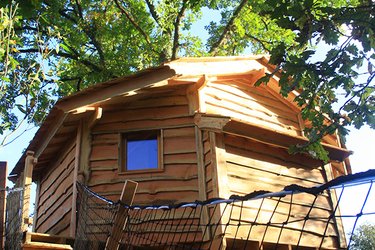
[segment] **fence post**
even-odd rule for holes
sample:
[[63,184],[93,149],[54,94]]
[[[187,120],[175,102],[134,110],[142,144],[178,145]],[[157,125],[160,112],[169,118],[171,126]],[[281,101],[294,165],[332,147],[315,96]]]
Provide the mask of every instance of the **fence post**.
[[6,186],[7,166],[7,162],[0,161],[0,235],[0,249],[4,249],[5,237],[5,221],[6,203]]
[[25,166],[23,175],[23,179],[22,186],[24,190],[23,192],[22,209],[22,221],[21,228],[22,232],[28,231],[28,227],[31,222],[29,215],[30,207],[30,198],[31,190],[32,178],[33,168],[36,163],[36,159],[34,156],[34,152],[32,151],[27,151],[26,154],[25,162]]
[[128,210],[121,204],[131,205],[133,201],[137,187],[138,183],[130,180],[126,180],[121,194],[120,201],[121,203],[119,206],[115,216],[111,233],[106,243],[105,250],[117,250],[119,247],[119,243],[121,239],[122,232],[127,222],[127,218]]

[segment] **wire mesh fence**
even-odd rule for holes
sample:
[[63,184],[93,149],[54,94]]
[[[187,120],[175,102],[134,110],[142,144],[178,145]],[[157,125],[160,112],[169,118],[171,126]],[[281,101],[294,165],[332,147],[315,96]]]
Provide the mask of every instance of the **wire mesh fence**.
[[10,250],[17,250],[21,249],[22,239],[23,235],[22,234],[22,212],[23,188],[16,188],[14,189],[9,189],[7,193],[6,202],[6,213],[5,236],[5,249]]
[[[226,249],[252,249],[256,247],[266,249],[280,249],[286,246],[292,246],[298,249],[344,249],[350,247],[352,234],[361,219],[375,215],[375,193],[373,186],[375,179],[375,170],[370,170],[366,172],[337,178],[323,185],[308,188],[295,185],[288,186],[279,192],[258,191],[242,196],[233,195],[228,199],[215,199],[170,205],[158,206],[129,206],[108,200],[93,192],[83,185],[78,184],[78,218],[75,249],[104,249],[106,240],[114,230],[121,231],[121,239],[118,243],[121,249],[222,249],[225,245]],[[118,206],[125,206],[127,210],[127,221],[124,227],[115,229],[112,224]],[[340,211],[340,204],[345,206],[347,200],[361,205],[355,208],[347,211]],[[344,227],[349,228],[349,237],[345,237]],[[351,220],[351,225],[345,225],[347,220]]]

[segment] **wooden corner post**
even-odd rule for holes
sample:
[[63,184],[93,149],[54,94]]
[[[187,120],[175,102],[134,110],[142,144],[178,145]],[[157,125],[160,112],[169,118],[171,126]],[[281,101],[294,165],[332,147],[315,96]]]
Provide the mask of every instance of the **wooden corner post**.
[[119,247],[122,232],[125,227],[127,222],[127,218],[128,210],[122,205],[125,204],[131,206],[132,204],[138,184],[138,183],[130,180],[126,180],[121,194],[120,200],[121,204],[119,206],[116,214],[114,220],[113,224],[112,231],[106,243],[105,250],[117,250]]
[[7,162],[0,161],[0,249],[4,249],[5,245],[4,246],[5,238],[5,222],[6,202],[6,186],[7,166]]
[[27,151],[26,153],[25,166],[23,174],[23,179],[22,186],[24,190],[22,202],[22,224],[21,229],[23,232],[28,230],[28,227],[31,222],[29,215],[30,207],[30,200],[31,190],[32,178],[33,168],[37,161],[37,160],[34,156],[34,152],[32,151]]

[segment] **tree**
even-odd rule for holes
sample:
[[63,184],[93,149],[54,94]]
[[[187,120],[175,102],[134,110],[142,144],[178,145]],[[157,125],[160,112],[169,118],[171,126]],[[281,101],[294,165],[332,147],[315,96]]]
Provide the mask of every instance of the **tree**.
[[368,224],[363,224],[357,228],[352,236],[352,241],[350,247],[350,249],[355,250],[370,250],[375,249],[375,226],[374,224],[370,224],[366,223]]
[[[1,117],[0,133],[16,129],[21,120],[15,111],[20,112],[27,121],[40,124],[48,110],[57,98],[73,93],[95,83],[131,73],[182,56],[194,56],[237,55],[249,50],[253,53],[270,53],[270,62],[277,66],[275,74],[281,70],[281,83],[283,96],[296,89],[302,94],[296,100],[303,109],[303,118],[311,121],[311,127],[305,128],[311,144],[299,145],[295,150],[315,151],[319,158],[328,159],[319,143],[323,135],[337,130],[346,135],[346,126],[353,124],[357,127],[367,124],[374,128],[374,59],[375,36],[374,17],[375,8],[371,0],[332,0],[328,1],[314,0],[256,0],[252,1],[244,0],[229,1],[225,0],[182,0],[178,1],[162,0],[104,0],[100,1],[86,0],[45,1],[41,0],[24,1],[6,1],[1,9],[3,30],[0,39],[1,46],[0,55],[5,63],[0,63],[1,79]],[[210,33],[207,41],[203,41],[192,29],[192,25],[208,11],[213,11],[222,17],[219,22],[212,22],[204,28]],[[316,52],[315,45],[324,42],[332,48],[322,60],[313,61]],[[332,105],[338,101],[337,89],[344,95],[344,103],[334,112]],[[272,74],[264,77],[257,83],[266,84]],[[363,72],[363,64],[367,64],[368,71]]]

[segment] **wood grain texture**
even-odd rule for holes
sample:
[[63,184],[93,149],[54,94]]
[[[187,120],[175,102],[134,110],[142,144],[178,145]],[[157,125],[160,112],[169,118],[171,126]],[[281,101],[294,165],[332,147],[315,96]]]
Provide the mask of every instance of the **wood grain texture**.
[[53,234],[63,236],[69,236],[70,230],[72,204],[73,186],[73,173],[76,151],[75,141],[72,141],[69,146],[62,150],[55,163],[51,165],[49,170],[40,181],[39,186],[39,191],[37,209],[37,217],[35,223],[35,228],[36,232]]
[[[187,201],[189,197],[194,200],[199,199],[198,192],[197,149],[193,118],[190,114],[188,100],[186,96],[186,87],[182,86],[174,92],[165,92],[158,95],[153,94],[137,99],[130,103],[103,106],[103,112],[102,117],[92,129],[92,149],[90,155],[90,175],[89,186],[99,193],[112,197],[118,197],[121,183],[126,179],[130,179],[139,182],[135,203],[150,204],[154,202],[172,202]],[[161,128],[163,132],[162,145],[163,153],[162,160],[164,169],[158,172],[118,173],[119,145],[119,134],[127,132]]]
[[[251,139],[242,138],[232,135],[225,135],[224,139],[226,152],[227,172],[229,187],[228,195],[233,194],[244,195],[255,191],[264,190],[272,192],[276,192],[291,184],[297,184],[309,187],[325,183],[325,170],[314,161],[303,155],[289,155],[286,149],[271,146]],[[252,229],[250,239],[261,241],[264,236],[264,242],[276,242],[280,234],[281,227],[265,227],[272,218],[272,222],[281,225],[287,220],[290,213],[296,222],[284,225],[280,240],[281,243],[293,245],[297,244],[304,219],[313,203],[314,208],[308,216],[320,218],[329,218],[332,211],[331,199],[328,193],[324,193],[315,200],[315,195],[303,194],[294,195],[293,200],[288,202],[288,197],[276,204],[276,199],[262,201],[262,200],[247,201],[242,208],[238,205],[231,213],[232,218],[243,221],[243,223],[249,223],[255,220],[264,226],[257,226]],[[322,239],[327,221],[327,220],[308,220],[304,226],[303,236],[301,240],[301,245],[312,247]],[[329,221],[327,235],[324,239],[323,246],[329,248],[337,248],[337,232],[333,221]],[[248,230],[239,230],[236,237],[247,237]],[[237,228],[228,229],[228,238],[234,237]]]
[[207,113],[224,115],[262,126],[263,126],[294,135],[300,135],[301,133],[300,125],[298,120],[297,113],[292,110],[282,102],[263,89],[235,82],[228,81],[224,83],[210,82],[203,93],[206,105]]

